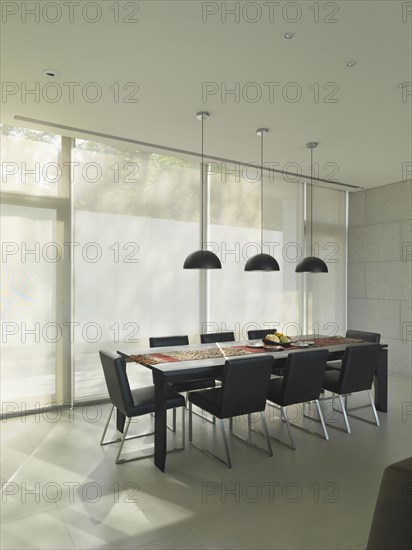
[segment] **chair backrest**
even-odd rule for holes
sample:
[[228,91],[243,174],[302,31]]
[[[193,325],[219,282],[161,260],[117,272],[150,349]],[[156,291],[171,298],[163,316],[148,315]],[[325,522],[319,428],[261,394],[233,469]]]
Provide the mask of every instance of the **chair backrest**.
[[221,418],[225,418],[262,411],[265,409],[269,386],[270,378],[274,362],[273,356],[264,355],[237,359],[227,360],[225,364],[223,375],[221,400],[219,408],[219,413]]
[[182,345],[189,345],[189,340],[187,335],[176,335],[178,336],[155,337],[149,337],[149,343],[151,348],[158,347],[162,347]]
[[205,333],[200,335],[201,343],[219,343],[224,342],[235,341],[235,337],[234,332],[218,332],[216,333]]
[[251,340],[255,340],[265,338],[267,334],[272,334],[275,332],[275,328],[270,329],[269,328],[265,329],[258,329],[248,330],[248,339]]
[[349,338],[353,338],[363,340],[365,341],[378,343],[380,342],[381,334],[377,333],[362,331],[348,329],[346,332],[346,337]]
[[345,351],[342,362],[342,366],[340,372],[338,388],[338,392],[342,394],[351,393],[371,389],[372,384],[377,365],[377,360],[378,354],[381,350],[381,346],[377,344],[368,344],[366,345],[358,345],[348,346]]
[[124,414],[127,416],[130,409],[134,404],[132,395],[126,371],[126,364],[124,360],[121,356],[105,351],[99,351],[100,358],[104,373],[105,379],[111,402]]
[[281,393],[282,405],[286,406],[289,405],[318,399],[322,386],[323,378],[327,360],[329,355],[327,350],[318,350],[304,351],[297,353],[291,353],[288,355],[286,372],[282,384]]

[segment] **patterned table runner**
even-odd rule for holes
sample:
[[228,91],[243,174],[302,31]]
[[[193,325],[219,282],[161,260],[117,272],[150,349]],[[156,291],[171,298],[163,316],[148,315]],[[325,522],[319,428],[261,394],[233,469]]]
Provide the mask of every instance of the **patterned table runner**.
[[[260,353],[266,353],[277,350],[262,348],[255,348],[245,345],[241,346],[230,346],[222,348],[214,348],[174,351],[158,353],[135,355],[130,355],[130,360],[148,367],[163,363],[219,358],[224,358],[236,356],[242,356]],[[362,341],[357,339],[334,336],[335,337],[317,338],[312,338],[316,345],[309,347],[311,348],[350,343],[356,343]],[[299,347],[291,345],[286,348],[282,348],[282,350],[303,349]]]

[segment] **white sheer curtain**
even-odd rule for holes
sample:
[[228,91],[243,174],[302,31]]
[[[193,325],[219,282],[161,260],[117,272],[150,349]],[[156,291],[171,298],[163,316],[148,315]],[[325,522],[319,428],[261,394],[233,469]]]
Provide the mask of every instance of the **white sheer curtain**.
[[260,183],[250,179],[229,178],[220,171],[211,177],[211,202],[210,207],[212,223],[210,233],[211,244],[218,252],[222,261],[223,270],[210,272],[210,302],[207,328],[211,331],[235,330],[238,339],[247,339],[247,331],[256,328],[274,327],[291,335],[299,334],[301,322],[300,282],[294,273],[296,258],[300,253],[302,238],[302,190],[301,185],[266,177],[264,185],[264,212],[263,252],[273,255],[279,263],[280,272],[244,272],[246,260],[260,251],[260,225],[261,221],[260,202]]
[[[257,170],[240,171],[244,176],[223,173],[225,164],[210,174],[210,209],[209,245],[222,259],[222,270],[207,272],[205,285],[198,271],[182,270],[185,257],[199,247],[200,209],[199,161],[139,151],[126,147],[78,140],[70,152],[69,141],[40,132],[2,127],[3,141],[1,172],[3,206],[1,211],[2,247],[1,278],[2,304],[2,412],[15,412],[69,399],[73,379],[75,400],[90,399],[108,395],[98,355],[98,349],[120,349],[130,353],[148,345],[148,337],[187,333],[192,342],[198,341],[199,332],[234,330],[238,339],[246,339],[248,329],[274,327],[292,336],[302,331],[306,320],[309,331],[324,334],[344,333],[346,329],[346,193],[337,190],[314,186],[314,253],[326,261],[330,274],[303,275],[295,273],[296,263],[305,255],[303,229],[303,184],[277,179],[265,172],[264,191],[264,251],[273,255],[280,264],[280,272],[244,272],[245,261],[260,250],[260,188]],[[129,374],[140,382],[151,381],[150,370],[135,368]],[[62,171],[62,158],[71,161],[71,196],[68,172]],[[73,242],[68,238],[69,221],[73,228]],[[63,257],[52,260],[59,246]],[[201,302],[203,325],[199,323]],[[70,295],[74,306],[70,314]]]
[[62,301],[57,298],[58,279],[63,260],[62,223],[58,216],[58,207],[55,197],[64,195],[61,177],[57,178],[61,147],[61,137],[30,130],[1,126],[1,253],[1,410],[3,414],[24,412],[31,409],[39,409],[61,401],[62,394],[57,392],[58,369],[61,364],[61,348],[63,336],[60,305]]
[[[76,399],[90,398],[106,394],[106,388],[98,356],[98,350],[103,348],[116,349],[131,353],[148,346],[148,337],[186,333],[192,339],[197,337],[199,312],[198,303],[198,273],[191,273],[182,269],[184,259],[188,253],[198,248],[199,208],[199,184],[198,165],[165,156],[146,154],[89,142],[80,142],[74,151],[74,161],[79,163],[78,175],[74,182],[74,239],[78,244],[74,266],[74,322],[77,323],[74,343],[75,393]],[[151,380],[150,370],[140,369],[141,380]],[[86,173],[85,167],[89,167],[90,175]],[[130,374],[137,373],[137,366]]]
[[346,315],[347,293],[346,285],[347,269],[347,263],[346,250],[347,246],[346,225],[346,192],[337,190],[314,186],[313,191],[313,202],[314,212],[313,233],[314,253],[325,261],[329,269],[329,274],[309,274],[305,275],[307,282],[308,304],[308,323],[309,331],[326,335],[344,335],[346,331]]

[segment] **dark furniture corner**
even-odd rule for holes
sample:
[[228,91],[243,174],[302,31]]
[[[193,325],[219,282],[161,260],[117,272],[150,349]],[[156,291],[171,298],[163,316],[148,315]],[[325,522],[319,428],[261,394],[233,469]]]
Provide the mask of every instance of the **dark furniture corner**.
[[410,550],[412,546],[412,457],[389,465],[384,469],[369,535],[367,550]]

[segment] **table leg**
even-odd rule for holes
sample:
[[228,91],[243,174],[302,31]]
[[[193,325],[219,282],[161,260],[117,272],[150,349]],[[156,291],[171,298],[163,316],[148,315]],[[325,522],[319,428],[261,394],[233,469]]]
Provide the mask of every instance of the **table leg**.
[[154,463],[161,471],[165,470],[166,451],[167,451],[166,443],[167,435],[166,437],[167,423],[166,394],[166,383],[163,375],[153,370],[153,379],[155,387],[155,438]]
[[387,349],[382,349],[378,356],[378,361],[377,368],[374,381],[375,395],[375,405],[377,410],[383,412],[387,412],[388,376],[388,353]]
[[119,432],[123,433],[125,422],[125,416],[122,412],[117,409],[116,410],[116,427]]

